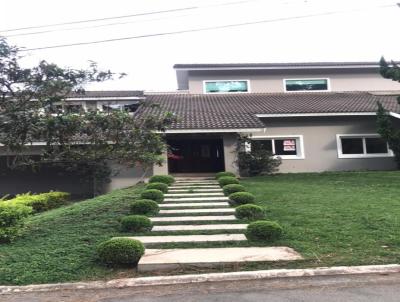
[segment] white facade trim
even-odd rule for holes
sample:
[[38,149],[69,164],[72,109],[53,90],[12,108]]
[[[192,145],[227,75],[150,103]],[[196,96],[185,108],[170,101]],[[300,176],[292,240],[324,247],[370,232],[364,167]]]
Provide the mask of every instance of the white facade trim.
[[71,101],[87,101],[94,100],[92,101],[101,100],[105,101],[110,100],[141,100],[146,98],[144,97],[73,97],[71,98],[66,98],[66,100]]
[[[301,160],[305,159],[304,136],[302,135],[295,134],[297,135],[265,135],[251,136],[251,139],[260,140],[266,140],[273,139],[271,140],[278,139],[296,139],[296,141],[298,141],[300,151],[299,153],[301,154],[293,155],[277,155],[274,157],[278,157],[284,160],[290,159],[291,160]],[[275,146],[273,141],[272,146],[272,152],[275,153]]]
[[[325,78],[321,77],[319,78],[284,78],[283,80],[283,84],[284,92],[287,93],[302,93],[307,92],[305,93],[311,92],[309,93],[318,92],[331,92],[331,85],[330,80],[329,78]],[[326,80],[327,82],[327,90],[304,90],[292,91],[288,91],[286,88],[286,81],[288,81],[289,80],[306,80],[304,81],[311,80]]]
[[[384,153],[370,154],[366,153],[366,142],[365,138],[378,138],[382,137],[376,133],[374,133],[372,134],[336,134],[337,148],[338,158],[341,159],[347,159],[368,158],[379,158],[392,157],[394,156],[393,152],[389,147],[389,145],[387,145],[388,153]],[[342,151],[342,147],[341,138],[362,138],[363,148],[363,154],[343,154]]]
[[360,65],[354,64],[352,65],[329,65],[323,66],[319,65],[303,66],[273,66],[269,67],[267,66],[258,66],[226,67],[185,67],[187,68],[181,67],[174,67],[175,70],[180,71],[188,71],[205,70],[209,71],[218,70],[298,70],[321,69],[374,69],[379,68],[379,64],[373,65]]
[[[251,93],[250,79],[229,79],[223,80],[219,79],[217,80],[204,80],[202,81],[203,89],[203,94],[236,94],[234,93],[242,94]],[[211,82],[236,82],[234,81],[238,82],[243,81],[247,82],[247,91],[245,92],[207,92],[206,89],[206,83]]]
[[389,114],[394,117],[400,119],[400,114],[392,112],[389,113]]
[[256,116],[260,118],[269,117],[318,117],[339,116],[372,116],[376,115],[376,112],[340,112],[336,113],[295,113],[275,114],[256,114]]
[[159,131],[156,132],[161,133],[168,133],[166,134],[175,133],[247,133],[256,132],[265,130],[265,128],[244,128],[242,129],[170,129],[163,132]]

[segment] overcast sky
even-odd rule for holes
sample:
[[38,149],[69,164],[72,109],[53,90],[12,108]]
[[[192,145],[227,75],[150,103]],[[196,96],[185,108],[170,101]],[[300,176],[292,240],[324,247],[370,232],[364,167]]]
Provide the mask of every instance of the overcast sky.
[[[129,74],[126,78],[88,87],[97,90],[119,89],[128,90],[139,89],[163,91],[176,90],[175,72],[172,67],[174,63],[224,63],[342,61],[377,61],[382,54],[388,59],[400,59],[399,23],[400,9],[394,0],[204,0],[59,0],[1,0],[0,35],[7,37],[9,43],[30,49],[51,46],[155,34],[251,22],[263,22],[257,24],[173,35],[158,36],[79,46],[26,51],[25,65],[37,64],[42,59],[64,66],[79,68],[87,67],[89,60],[97,61],[101,68]],[[111,18],[106,20],[18,30],[12,29],[94,19]],[[153,14],[131,17],[122,16],[153,12]],[[174,9],[182,9],[174,12],[154,13]]]

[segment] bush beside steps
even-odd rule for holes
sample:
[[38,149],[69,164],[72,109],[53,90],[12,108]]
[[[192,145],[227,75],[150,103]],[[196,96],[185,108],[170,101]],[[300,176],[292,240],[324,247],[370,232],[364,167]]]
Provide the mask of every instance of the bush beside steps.
[[229,194],[229,198],[234,204],[235,205],[241,205],[245,204],[254,203],[255,199],[255,197],[253,194],[246,192],[238,192],[234,193],[233,192],[230,196]]
[[175,180],[173,176],[167,175],[155,175],[151,177],[150,176],[149,183],[163,183],[169,185],[171,185]]
[[164,196],[162,192],[162,191],[155,189],[150,189],[142,192],[140,196],[143,199],[155,200],[154,201],[159,203],[163,201],[164,200]]
[[236,175],[234,173],[230,172],[218,172],[217,174],[216,172],[216,177],[214,178],[218,179],[222,177],[232,177],[236,178]]
[[235,215],[238,219],[249,220],[257,220],[262,219],[265,217],[265,213],[263,208],[259,206],[251,204],[244,204],[246,205],[241,205],[235,208]]
[[146,190],[154,189],[159,190],[163,193],[167,193],[168,191],[168,185],[164,183],[156,182],[152,183],[150,183],[146,186]]
[[123,217],[121,220],[121,230],[125,232],[146,232],[151,230],[153,226],[153,225],[151,221],[148,217],[141,215],[130,215]]
[[97,247],[97,253],[99,258],[102,263],[110,265],[134,265],[136,266],[142,256],[144,255],[145,249],[144,245],[140,241],[126,238],[114,238],[107,241],[100,243]]
[[156,215],[159,211],[159,205],[154,200],[146,199],[141,199],[135,201],[131,204],[130,209],[131,214],[139,215],[152,216]]
[[237,180],[235,177],[223,176],[218,179],[218,183],[219,183],[221,187],[223,187],[230,184],[239,184],[238,178]]
[[271,242],[280,238],[283,233],[283,229],[277,222],[265,220],[261,220],[259,221],[253,222],[249,224],[245,233],[248,240]]

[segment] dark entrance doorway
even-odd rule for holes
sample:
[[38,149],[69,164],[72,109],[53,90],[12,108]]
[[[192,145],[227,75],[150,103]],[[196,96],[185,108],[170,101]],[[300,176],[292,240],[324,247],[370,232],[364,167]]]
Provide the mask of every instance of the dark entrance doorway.
[[224,170],[224,160],[223,143],[222,139],[171,139],[167,141],[169,146],[168,159],[169,173],[197,173],[218,172]]

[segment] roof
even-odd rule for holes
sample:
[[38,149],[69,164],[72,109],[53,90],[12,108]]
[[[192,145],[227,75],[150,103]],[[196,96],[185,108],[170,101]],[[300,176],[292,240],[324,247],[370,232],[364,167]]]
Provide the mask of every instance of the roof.
[[197,64],[175,64],[173,69],[209,69],[232,68],[264,68],[268,69],[283,68],[289,68],[289,69],[298,67],[307,69],[315,67],[315,68],[328,67],[332,68],[337,67],[352,67],[352,68],[356,67],[360,68],[365,67],[375,68],[379,67],[379,62],[298,62],[296,63],[229,63],[217,64],[213,63]]
[[159,115],[165,112],[171,112],[177,115],[178,120],[170,129],[233,129],[264,128],[265,126],[256,115],[263,114],[272,115],[318,113],[374,113],[377,109],[377,101],[381,102],[387,110],[400,114],[400,107],[394,95],[376,95],[366,92],[329,92],[327,93],[276,93],[220,94],[216,95],[208,94],[181,94],[147,95],[146,104],[157,104],[157,106],[148,106],[140,108],[136,114],[141,115],[151,114]]
[[73,92],[69,94],[68,98],[80,98],[84,99],[91,98],[97,99],[95,98],[132,98],[143,97],[143,91],[134,90],[130,90],[122,91],[124,90],[120,90],[116,91],[89,91],[77,92]]

